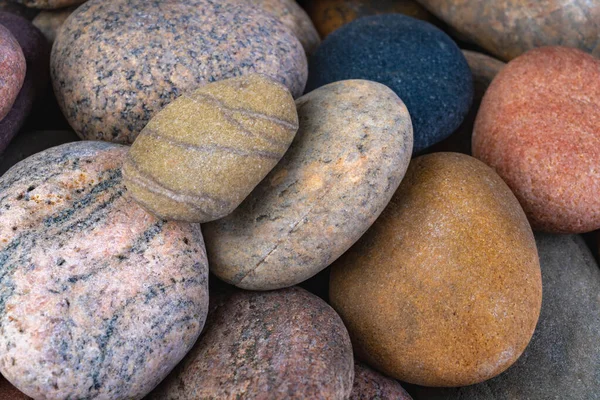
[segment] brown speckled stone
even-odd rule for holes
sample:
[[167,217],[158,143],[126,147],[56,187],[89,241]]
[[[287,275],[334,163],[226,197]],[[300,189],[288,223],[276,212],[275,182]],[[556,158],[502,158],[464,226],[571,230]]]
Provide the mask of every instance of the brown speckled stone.
[[291,30],[298,38],[302,44],[307,54],[313,53],[320,43],[320,38],[310,18],[302,8],[298,4],[295,0],[249,0],[254,4],[261,7],[272,14]]
[[251,73],[265,74],[286,85],[295,97],[302,95],[307,77],[307,65],[306,56],[300,42],[288,28],[261,9],[237,2],[223,2],[215,0],[160,1],[138,0],[91,0],[78,8],[61,28],[52,51],[51,71],[54,88],[61,108],[73,128],[82,138],[131,143],[152,117],[175,98],[206,83]]
[[69,7],[64,9],[54,10],[48,10],[42,11],[34,18],[32,22],[44,35],[47,39],[49,43],[53,43],[59,30],[68,17],[70,16],[77,7]]
[[0,178],[0,277],[0,372],[21,391],[36,399],[139,399],[153,389],[190,350],[203,327],[208,307],[207,262],[199,225],[167,222],[156,219],[127,198],[121,179],[121,167],[127,147],[103,142],[77,142],[56,147],[37,154],[17,164]]
[[323,39],[332,32],[342,26],[358,18],[365,16],[392,13],[401,13],[416,18],[432,22],[434,18],[431,14],[416,1],[412,0],[308,0],[305,6],[317,29]]
[[85,2],[87,0],[11,0],[24,5],[31,8],[44,9],[55,9],[67,7],[80,4]]
[[600,32],[600,1],[550,0],[521,0],[499,1],[464,0],[417,0],[433,13],[460,32],[464,38],[482,47],[502,60],[508,61],[533,48],[544,46],[558,46],[575,47],[600,57],[600,46],[598,39]]
[[148,400],[246,399],[347,399],[352,389],[354,369],[351,343],[347,331],[339,317],[324,301],[302,289],[294,287],[277,291],[265,292],[228,291],[217,294],[211,292],[211,307],[204,332],[192,350],[167,379],[149,396]]
[[587,232],[600,228],[600,122],[600,61],[580,50],[557,47],[548,47],[531,51],[512,61],[499,73],[484,97],[477,117],[473,138],[473,154],[496,170],[509,185],[521,203],[534,229],[552,232],[569,233]]
[[130,195],[145,208],[161,218],[194,222],[206,222],[221,218],[232,212],[279,161],[288,148],[298,129],[298,116],[293,98],[285,86],[263,75],[252,74],[215,82],[183,95],[157,114],[143,130],[131,147],[123,168],[124,179]]
[[246,289],[267,290],[290,286],[306,280],[326,267],[350,247],[371,225],[387,204],[404,175],[412,152],[412,127],[409,114],[403,102],[387,87],[378,83],[362,80],[347,80],[324,86],[296,100],[300,124],[300,128],[292,145],[281,161],[232,214],[225,218],[205,225],[204,229],[212,272],[227,282]]
[[27,396],[21,392],[17,389],[9,382],[2,376],[0,376],[0,400],[32,400]]
[[0,121],[8,114],[24,82],[26,71],[26,61],[22,50],[18,42],[8,29],[0,24]]
[[353,389],[349,400],[412,400],[411,396],[406,392],[398,382],[379,373],[359,362],[355,362],[355,375]]
[[431,153],[447,151],[452,152],[459,152],[464,154],[471,155],[472,134],[475,121],[482,99],[493,79],[506,64],[492,57],[480,53],[467,50],[462,50],[472,72],[474,88],[473,102],[470,111],[458,129],[447,139],[427,149],[427,153]]
[[413,159],[404,179],[390,203],[377,221],[353,248],[331,266],[330,302],[339,313],[348,328],[358,357],[387,375],[403,381],[429,386],[459,386],[473,384],[494,377],[509,367],[522,353],[532,336],[540,311],[542,290],[540,267],[534,238],[526,217],[517,200],[503,181],[493,170],[474,158],[456,153],[437,153]]

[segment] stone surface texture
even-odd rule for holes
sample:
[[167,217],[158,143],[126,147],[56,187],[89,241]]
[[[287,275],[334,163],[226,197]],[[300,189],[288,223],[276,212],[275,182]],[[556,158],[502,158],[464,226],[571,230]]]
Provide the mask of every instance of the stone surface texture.
[[27,20],[14,14],[0,11],[0,24],[7,28],[18,41],[26,60],[27,70],[23,85],[10,111],[0,123],[0,154],[6,147],[23,126],[26,119],[30,114],[33,108],[35,100],[43,93],[48,85],[48,69],[50,54],[49,45],[40,31]]
[[37,27],[51,44],[54,43],[56,37],[59,30],[66,20],[74,11],[78,7],[75,6],[56,10],[45,10],[40,12],[32,21],[33,25]]
[[91,0],[78,8],[62,27],[53,47],[51,69],[54,88],[61,108],[75,131],[84,139],[131,143],[152,117],[165,106],[184,93],[210,82],[252,73],[265,74],[286,85],[295,97],[302,95],[307,77],[307,61],[302,45],[290,30],[262,9],[237,2],[225,2],[214,0],[191,0],[183,2],[176,0]]
[[403,103],[389,88],[374,82],[358,80],[335,82],[316,90],[296,100],[300,124],[298,134],[282,160],[230,216],[204,225],[204,229],[212,272],[227,282],[246,289],[267,290],[294,285],[318,273],[348,249],[371,225],[387,204],[403,177],[410,159],[412,148],[412,130],[409,113]]
[[539,315],[542,297],[540,269],[534,238],[526,217],[517,200],[503,181],[493,170],[474,158],[456,153],[437,153],[413,159],[398,190],[381,216],[357,244],[331,266],[330,301],[347,326],[358,358],[386,374],[402,381],[429,386],[461,386],[481,382],[500,374],[516,361],[531,339]]
[[350,400],[412,400],[411,396],[403,389],[400,383],[377,372],[366,365],[359,362],[355,362],[355,373],[353,389],[350,398]]
[[130,195],[144,207],[161,218],[197,222],[206,222],[221,218],[232,212],[279,161],[288,148],[298,129],[298,116],[293,98],[285,86],[265,76],[255,74],[220,81],[204,86],[179,98],[156,115],[143,130],[132,146],[124,165],[123,173]]
[[346,24],[354,20],[364,16],[393,13],[401,13],[416,18],[432,22],[435,18],[422,6],[417,2],[413,0],[308,0],[305,6],[317,29],[320,35],[324,38],[337,29]]
[[600,45],[597,39],[600,34],[600,26],[597,22],[600,18],[600,1],[564,0],[518,0],[496,1],[464,0],[417,0],[432,12],[461,33],[464,38],[480,46],[503,60],[508,61],[534,48],[545,46],[562,46],[578,48],[596,56],[600,56]]
[[0,121],[9,113],[22,86],[25,78],[26,70],[26,61],[22,50],[18,42],[8,29],[0,24]]
[[414,130],[414,152],[417,153],[446,138],[459,127],[470,108],[473,95],[472,76],[464,56],[454,41],[445,33],[429,23],[399,14],[389,14],[361,18],[346,25],[329,35],[311,58],[309,64],[311,73],[307,85],[308,92],[326,84],[347,79],[364,79],[376,81],[390,87],[405,103],[410,113]]
[[579,50],[560,47],[547,47],[530,51],[509,63],[497,76],[484,97],[476,120],[473,138],[473,154],[496,170],[509,185],[523,206],[534,229],[560,233],[579,233],[592,231],[600,228],[600,171],[600,61]]
[[307,54],[312,54],[320,43],[320,38],[318,33],[310,18],[304,10],[295,0],[251,0],[251,3],[261,7],[273,15],[292,31],[300,41]]
[[167,379],[149,396],[148,400],[248,399],[347,399],[352,389],[354,370],[351,344],[345,327],[337,314],[324,301],[302,289],[294,287],[278,291],[260,292],[237,291],[215,294],[211,292],[211,308],[205,330],[192,350]]
[[0,178],[0,217],[3,222],[0,228],[0,372],[25,394],[37,399],[140,399],[162,380],[192,347],[202,329],[208,308],[208,265],[199,225],[164,222],[153,217],[127,198],[121,179],[121,164],[127,150],[124,146],[101,142],[77,142],[56,147],[37,154],[16,165]]
[[478,385],[454,389],[413,388],[415,400],[458,400],[519,399],[538,400],[559,399],[563,400],[600,399],[600,314],[600,270],[582,238],[576,235],[555,235],[538,233],[536,237],[542,271],[543,291],[543,303],[539,322],[531,342],[520,359],[504,373],[493,379]]

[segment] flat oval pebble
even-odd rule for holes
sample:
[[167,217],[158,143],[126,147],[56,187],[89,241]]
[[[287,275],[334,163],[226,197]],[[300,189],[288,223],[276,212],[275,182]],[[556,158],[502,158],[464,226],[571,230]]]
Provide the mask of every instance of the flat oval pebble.
[[377,372],[366,365],[359,362],[355,362],[355,373],[353,389],[350,398],[350,400],[412,400],[411,396],[403,389],[400,383]]
[[361,18],[342,27],[326,38],[310,60],[310,74],[307,86],[308,92],[326,84],[346,79],[366,79],[379,82],[391,88],[405,103],[410,113],[414,130],[414,152],[417,153],[449,136],[461,123],[469,111],[473,94],[473,84],[469,67],[461,51],[449,36],[429,23],[399,14],[388,14]]
[[49,73],[48,69],[50,54],[50,49],[46,40],[39,30],[31,24],[28,20],[13,14],[5,12],[0,12],[0,24],[7,28],[18,41],[26,60],[27,70],[22,87],[9,113],[0,122],[0,152],[1,154],[13,138],[20,131],[33,108],[34,102],[43,94],[48,84]]
[[252,73],[264,74],[286,85],[295,97],[302,95],[307,77],[307,61],[302,45],[290,30],[262,9],[237,2],[218,2],[210,0],[191,0],[183,2],[164,2],[141,0],[91,0],[78,8],[62,27],[53,47],[51,69],[54,88],[61,108],[75,131],[83,138],[87,139],[131,143],[152,117],[166,105],[184,93],[210,82]]
[[357,357],[389,376],[406,382],[430,386],[461,386],[481,382],[500,374],[517,360],[531,339],[539,315],[542,297],[540,269],[534,238],[526,217],[517,200],[503,181],[493,170],[474,158],[456,153],[435,153],[412,160],[405,177],[388,206],[372,227],[355,246],[331,266],[330,301],[348,328]]
[[234,291],[217,294],[211,291],[211,307],[205,329],[193,349],[173,372],[147,399],[154,400],[239,399],[347,399],[352,389],[354,368],[351,343],[347,331],[339,317],[324,301],[302,289],[294,287],[277,291],[263,292]]
[[482,384],[456,389],[413,388],[414,395],[416,400],[456,400],[521,399],[536,400],[559,399],[563,400],[600,399],[600,299],[600,269],[582,238],[576,235],[555,235],[538,233],[536,237],[542,271],[543,291],[543,301],[539,322],[531,342],[520,359],[503,374]]
[[0,332],[0,372],[20,390],[36,399],[98,398],[109,399],[140,399],[155,387],[187,353],[196,340],[204,324],[208,306],[208,267],[199,225],[167,222],[156,219],[127,198],[121,177],[121,167],[127,147],[103,142],[77,142],[56,147],[37,154],[17,164],[0,178]]
[[600,228],[600,133],[600,61],[579,50],[560,47],[547,47],[531,51],[512,61],[499,73],[484,96],[476,121],[473,136],[473,154],[496,170],[512,189],[525,210],[534,229],[560,233],[577,233],[593,231]]
[[459,152],[464,154],[471,155],[472,135],[476,117],[483,97],[492,81],[495,77],[506,64],[494,58],[481,53],[467,50],[462,50],[463,53],[468,63],[472,74],[474,86],[474,96],[472,105],[469,112],[458,129],[449,137],[443,141],[429,148],[426,152]]
[[206,222],[221,218],[232,212],[279,161],[288,148],[298,129],[298,116],[293,98],[285,86],[263,75],[252,74],[245,76],[214,82],[182,96],[157,114],[144,129],[132,145],[123,168],[125,183],[131,196],[145,208],[162,218],[195,222]]
[[508,61],[534,48],[545,46],[562,46],[578,48],[596,56],[600,56],[600,46],[597,39],[600,34],[600,25],[596,24],[600,17],[600,2],[594,1],[553,0],[535,1],[522,0],[500,1],[458,0],[417,0],[438,17],[458,31],[467,39],[503,60]]
[[85,2],[87,0],[11,0],[24,5],[31,8],[46,9],[57,9],[71,6],[80,4]]
[[306,0],[305,6],[317,29],[320,35],[324,38],[337,29],[344,25],[361,17],[373,15],[393,13],[401,13],[416,18],[432,22],[435,18],[422,6],[416,0]]
[[26,61],[22,50],[18,42],[7,28],[0,24],[0,122],[9,112],[22,86],[26,72]]
[[261,7],[266,11],[270,13],[278,19],[294,33],[301,43],[304,49],[307,54],[312,54],[320,43],[320,37],[310,18],[306,13],[303,8],[299,6],[295,0],[251,0],[251,3]]
[[59,30],[70,15],[78,8],[75,6],[72,7],[64,8],[56,10],[46,10],[42,11],[34,18],[32,22],[45,36],[49,43],[53,44]]
[[296,101],[300,123],[300,128],[292,145],[281,161],[236,210],[226,218],[204,225],[204,229],[212,272],[225,281],[245,289],[268,290],[294,285],[307,279],[326,267],[349,248],[370,226],[385,207],[404,176],[412,151],[412,128],[409,114],[401,100],[387,87],[371,81],[353,80],[327,85],[302,97]]

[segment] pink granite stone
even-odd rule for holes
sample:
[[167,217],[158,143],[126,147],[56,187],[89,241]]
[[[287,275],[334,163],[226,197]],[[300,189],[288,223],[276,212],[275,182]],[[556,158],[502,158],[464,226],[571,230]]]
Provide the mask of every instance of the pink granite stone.
[[374,400],[379,399],[412,400],[411,396],[403,389],[399,382],[391,378],[387,377],[365,365],[359,362],[355,362],[355,375],[353,389],[349,400]]
[[496,170],[514,192],[524,209],[534,229],[560,233],[580,233],[600,229],[600,60],[579,50],[561,47],[545,47],[528,52],[509,63],[495,78],[483,99],[475,124],[473,138],[473,154]]
[[26,72],[26,61],[22,50],[18,42],[8,29],[0,24],[0,121],[8,114],[11,109],[24,81]]
[[199,225],[159,221],[125,196],[126,190],[121,180],[121,166],[127,147],[103,142],[76,142],[45,150],[17,164],[0,178],[0,345],[0,372],[22,392],[36,399],[140,399],[162,380],[193,346],[204,324],[208,306],[207,261]]

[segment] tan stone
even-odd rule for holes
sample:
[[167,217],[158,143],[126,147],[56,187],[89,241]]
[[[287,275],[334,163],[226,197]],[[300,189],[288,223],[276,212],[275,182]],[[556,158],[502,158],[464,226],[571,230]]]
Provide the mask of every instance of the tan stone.
[[358,243],[332,266],[330,288],[331,304],[341,316],[349,330],[357,356],[388,375],[406,382],[429,386],[463,386],[483,381],[499,374],[515,362],[530,341],[540,312],[541,302],[541,272],[533,235],[524,213],[515,197],[499,176],[491,169],[472,157],[455,153],[437,153],[413,159],[405,177],[389,205],[373,226]]
[[298,128],[298,118],[294,101],[291,94],[285,86],[262,75],[255,74],[212,83],[182,96],[156,115],[143,130],[132,146],[124,166],[125,183],[131,196],[144,207],[161,218],[199,222],[206,222],[223,217],[233,211],[278,162],[291,143]]

